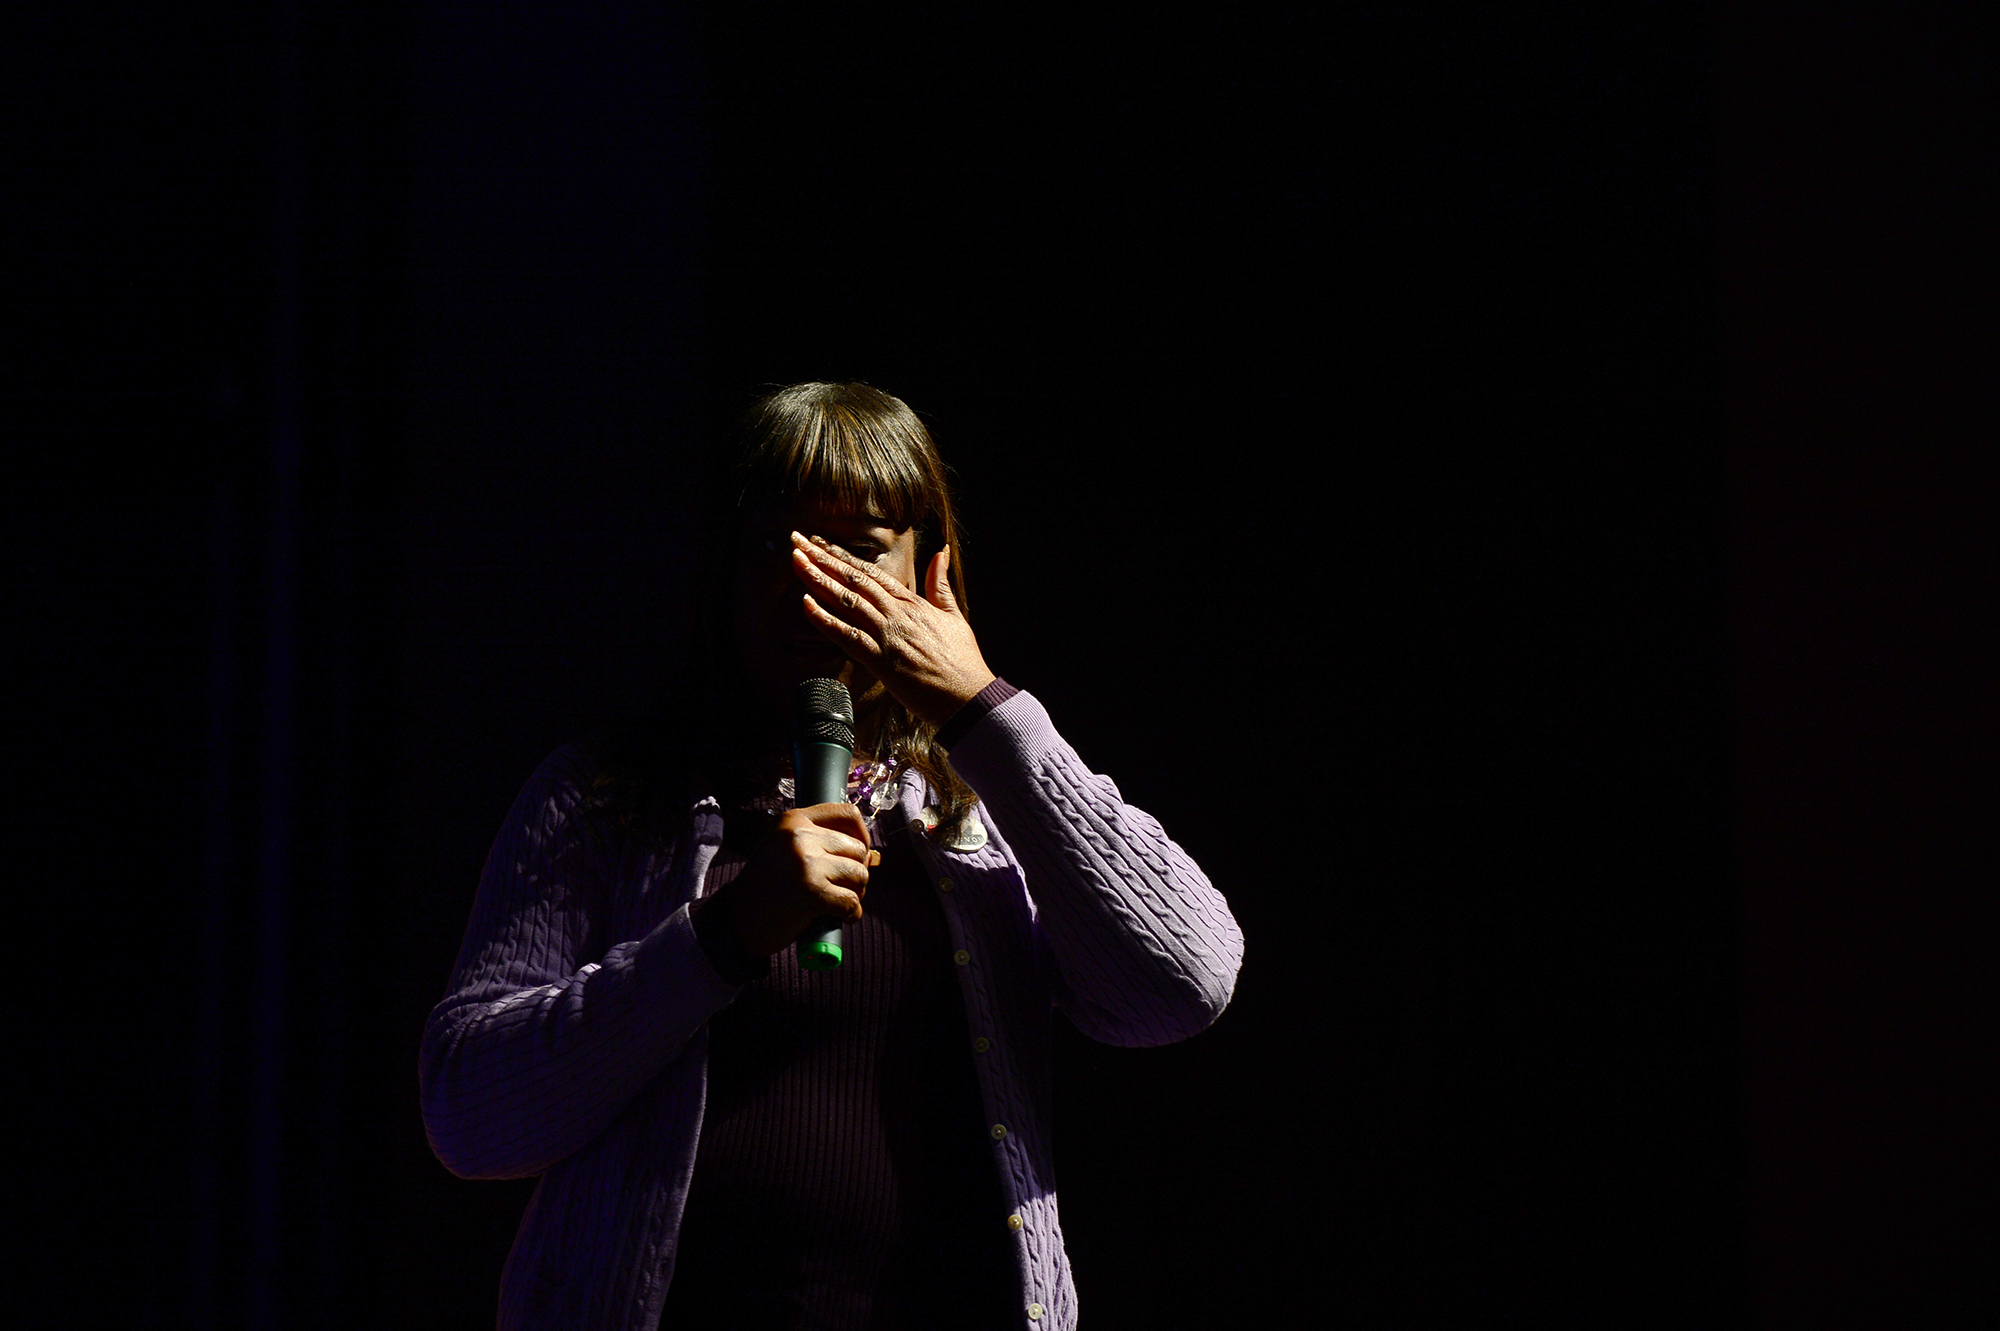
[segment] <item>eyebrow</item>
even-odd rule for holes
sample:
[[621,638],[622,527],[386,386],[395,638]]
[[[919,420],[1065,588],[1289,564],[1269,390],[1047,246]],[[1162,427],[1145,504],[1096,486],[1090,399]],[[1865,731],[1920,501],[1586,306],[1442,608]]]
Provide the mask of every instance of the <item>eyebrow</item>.
[[[858,516],[857,520],[867,528],[883,530],[895,535],[906,529],[897,527],[891,518],[883,514],[869,513]],[[773,517],[768,525],[775,528],[799,529],[799,524],[791,517]]]
[[895,535],[902,529],[897,528],[891,519],[886,516],[877,514],[866,514],[859,516],[857,520],[868,530],[883,530]]

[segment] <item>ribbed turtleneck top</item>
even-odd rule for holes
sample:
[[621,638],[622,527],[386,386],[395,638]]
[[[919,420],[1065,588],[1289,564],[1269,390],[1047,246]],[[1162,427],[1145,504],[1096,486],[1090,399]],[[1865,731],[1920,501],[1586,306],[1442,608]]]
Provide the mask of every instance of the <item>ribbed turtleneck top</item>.
[[[733,1330],[1015,1327],[1021,1300],[1003,1198],[986,1134],[967,1025],[942,911],[903,830],[876,831],[882,863],[870,872],[862,919],[843,926],[845,960],[836,971],[806,972],[786,948],[709,1022],[707,1102],[662,1327],[727,1327]],[[739,818],[730,822],[702,893],[707,900],[743,870],[756,830]]]

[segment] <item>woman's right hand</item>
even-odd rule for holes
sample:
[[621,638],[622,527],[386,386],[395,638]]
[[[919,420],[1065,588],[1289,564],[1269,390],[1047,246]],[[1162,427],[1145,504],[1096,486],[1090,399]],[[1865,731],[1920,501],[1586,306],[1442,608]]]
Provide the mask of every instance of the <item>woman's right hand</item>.
[[816,918],[860,919],[870,868],[880,863],[880,853],[869,848],[869,830],[854,804],[822,804],[785,811],[771,836],[753,853],[741,874],[718,894],[725,900],[729,931],[747,956],[770,957],[794,942]]

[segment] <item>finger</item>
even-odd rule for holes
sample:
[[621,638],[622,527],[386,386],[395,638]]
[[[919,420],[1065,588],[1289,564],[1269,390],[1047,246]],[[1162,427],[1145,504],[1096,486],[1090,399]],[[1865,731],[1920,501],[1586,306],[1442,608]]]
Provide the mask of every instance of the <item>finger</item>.
[[952,614],[958,614],[958,605],[950,584],[949,569],[951,550],[949,546],[944,546],[931,560],[926,573],[926,597],[938,608]]
[[864,896],[870,876],[868,867],[863,861],[841,857],[831,857],[820,862],[818,876],[826,884]]
[[842,833],[823,831],[817,834],[817,846],[830,860],[839,861],[844,873],[849,865],[865,875],[871,849],[867,841],[857,840]]
[[838,608],[840,614],[866,627],[878,628],[886,620],[888,607],[883,603],[886,595],[872,578],[864,576],[860,570],[837,568],[830,570],[817,563],[804,550],[794,550],[793,571],[813,596],[828,608]]
[[794,812],[803,813],[814,826],[835,833],[844,834],[857,841],[862,849],[866,850],[870,837],[869,827],[855,804],[834,802],[801,807]]
[[849,920],[858,920],[863,916],[862,899],[865,885],[860,893],[839,887],[830,886],[815,893],[823,908],[820,913],[825,916]]
[[861,666],[874,669],[882,656],[881,642],[860,628],[833,614],[808,594],[802,597],[802,604],[807,616],[826,637],[838,645]]
[[822,571],[824,576],[837,585],[854,589],[884,612],[897,601],[909,598],[909,590],[886,571],[819,537],[807,538],[795,532],[793,536],[795,549],[806,561],[808,566]]

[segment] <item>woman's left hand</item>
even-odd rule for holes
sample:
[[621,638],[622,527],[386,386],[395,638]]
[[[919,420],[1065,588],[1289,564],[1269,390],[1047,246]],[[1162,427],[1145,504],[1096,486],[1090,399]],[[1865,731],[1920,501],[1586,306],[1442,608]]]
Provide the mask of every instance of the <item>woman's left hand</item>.
[[812,622],[918,718],[939,726],[996,677],[984,661],[975,637],[949,586],[949,546],[937,552],[924,572],[921,596],[886,572],[817,537],[807,538],[793,531],[792,570],[807,587],[803,609]]

